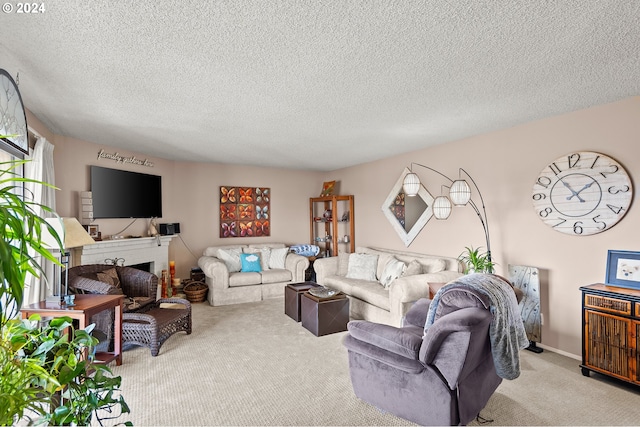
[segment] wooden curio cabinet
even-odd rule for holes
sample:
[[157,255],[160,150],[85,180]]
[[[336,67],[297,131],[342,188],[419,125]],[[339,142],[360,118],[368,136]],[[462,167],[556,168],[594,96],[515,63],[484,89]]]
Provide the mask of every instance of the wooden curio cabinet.
[[351,253],[355,251],[354,201],[354,195],[334,196],[326,196],[310,198],[310,240],[311,244],[319,246],[321,251],[320,256],[337,256],[339,252],[346,252]]
[[581,287],[582,295],[583,328],[582,341],[582,362],[581,367],[583,375],[589,376],[590,371],[601,373],[633,384],[640,385],[640,377],[638,373],[640,366],[640,352],[638,336],[640,335],[640,290],[623,288],[601,284],[595,284]]

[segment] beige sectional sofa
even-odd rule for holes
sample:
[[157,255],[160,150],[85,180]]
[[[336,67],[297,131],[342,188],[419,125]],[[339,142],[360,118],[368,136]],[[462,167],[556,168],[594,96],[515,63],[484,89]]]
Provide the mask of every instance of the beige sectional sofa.
[[[263,244],[215,246],[208,247],[198,261],[199,266],[205,274],[205,279],[209,288],[208,301],[213,306],[259,301],[266,298],[282,297],[287,283],[305,282],[305,271],[309,265],[309,260],[305,257],[293,253],[282,243],[268,243]],[[242,271],[242,264],[238,256],[243,253],[253,253],[260,258],[260,271]]]
[[443,284],[462,276],[463,267],[458,259],[450,257],[428,255],[410,252],[368,247],[357,247],[355,254],[341,253],[336,257],[318,259],[313,263],[317,282],[329,288],[341,291],[348,295],[350,300],[350,319],[362,319],[394,326],[401,326],[403,317],[416,300],[424,297],[429,298],[430,283],[437,289]]

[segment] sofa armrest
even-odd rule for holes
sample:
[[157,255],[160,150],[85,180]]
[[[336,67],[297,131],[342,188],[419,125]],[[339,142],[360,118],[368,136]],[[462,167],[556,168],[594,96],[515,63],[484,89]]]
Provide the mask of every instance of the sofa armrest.
[[316,282],[319,284],[324,285],[325,278],[331,276],[337,275],[338,271],[338,257],[327,257],[325,258],[317,258],[314,262],[313,267],[316,274]]
[[393,306],[393,301],[404,303],[416,301],[421,298],[429,298],[429,283],[445,283],[458,278],[464,274],[451,271],[440,271],[442,272],[413,275],[414,276],[401,277],[393,281],[390,287],[390,298]]
[[285,261],[285,268],[292,272],[292,282],[305,282],[305,272],[309,266],[309,262],[308,258],[291,252],[286,255]]
[[398,328],[383,324],[360,320],[349,321],[347,326],[349,333],[353,338],[407,358],[414,359],[418,359],[420,349],[422,342],[422,337]]
[[201,256],[198,261],[198,266],[200,267],[207,278],[207,282],[213,285],[214,288],[223,289],[229,287],[229,272],[225,263],[216,257],[208,256]]
[[[356,333],[361,339],[356,338],[351,332],[344,337],[343,344],[349,352],[360,354],[400,370],[413,374],[417,374],[424,371],[425,367],[420,361],[413,357],[406,357],[387,349],[395,347],[387,343],[381,347],[377,344],[385,342],[384,334],[391,335],[399,333],[387,330],[388,326],[366,322],[373,330],[377,326],[384,326],[378,335],[361,331]],[[406,340],[397,336],[400,342],[404,341],[409,342],[416,338],[416,335],[410,334],[412,337]],[[351,328],[355,327],[352,324]]]

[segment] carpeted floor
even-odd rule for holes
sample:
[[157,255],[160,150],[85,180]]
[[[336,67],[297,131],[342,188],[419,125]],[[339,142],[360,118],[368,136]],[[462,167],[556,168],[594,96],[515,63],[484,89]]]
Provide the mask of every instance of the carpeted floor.
[[[192,335],[176,334],[163,345],[157,357],[151,357],[148,348],[137,347],[125,352],[122,367],[113,366],[114,374],[123,376],[122,392],[132,411],[111,423],[131,421],[136,425],[413,425],[407,421],[381,411],[357,399],[351,390],[346,351],[341,344],[345,332],[317,338],[285,314],[283,299],[273,299],[260,302],[211,308],[206,302],[193,305],[194,326]],[[640,418],[640,391],[597,375],[588,378],[581,375],[578,361],[547,351],[539,354],[523,351],[521,355],[522,376],[513,381],[504,381],[481,414],[485,418],[495,420],[488,425],[638,425]]]

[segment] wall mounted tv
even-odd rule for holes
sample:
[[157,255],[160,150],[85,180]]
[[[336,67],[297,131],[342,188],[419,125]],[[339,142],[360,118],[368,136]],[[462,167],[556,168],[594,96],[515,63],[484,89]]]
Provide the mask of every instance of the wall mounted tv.
[[90,166],[90,182],[93,204],[93,215],[95,219],[114,218],[141,218],[162,217],[162,193],[161,176],[152,175],[135,172],[114,169],[96,166]]

